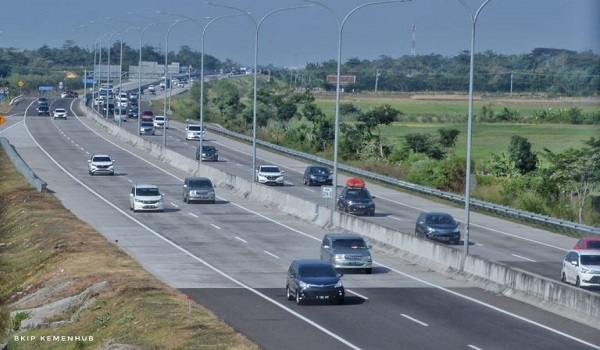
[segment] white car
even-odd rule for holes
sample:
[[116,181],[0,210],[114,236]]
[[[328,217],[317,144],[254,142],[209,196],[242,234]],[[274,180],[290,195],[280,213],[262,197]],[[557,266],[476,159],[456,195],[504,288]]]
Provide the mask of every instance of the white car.
[[93,155],[88,161],[88,171],[89,175],[104,174],[110,175],[114,175],[114,162],[109,155],[97,154],[99,155]]
[[593,286],[600,287],[600,250],[573,250],[569,251],[564,260],[561,273],[561,282],[573,284],[578,287],[588,287]]
[[63,108],[56,108],[53,112],[53,118],[55,119],[60,118],[67,119],[67,111]]
[[167,129],[169,128],[169,121],[164,117],[166,116],[155,116],[153,119],[153,124],[155,128],[163,128],[163,127]]
[[98,98],[95,98],[93,103],[95,107],[96,106],[101,106],[105,103],[105,99],[101,97],[96,97]]
[[198,140],[203,139],[204,141],[205,136],[205,132],[203,126],[199,124],[190,124],[186,126],[186,140]]
[[130,210],[135,212],[140,211],[165,211],[164,196],[156,185],[148,184],[137,184],[132,186],[129,197],[130,197]]
[[284,171],[280,170],[278,166],[272,165],[261,165],[256,171],[256,181],[263,184],[270,184],[284,186]]

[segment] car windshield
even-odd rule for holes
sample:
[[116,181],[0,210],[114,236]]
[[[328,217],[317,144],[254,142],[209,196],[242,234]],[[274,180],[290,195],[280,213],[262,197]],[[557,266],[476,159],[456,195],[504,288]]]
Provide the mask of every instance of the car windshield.
[[261,167],[261,172],[272,173],[278,173],[280,172],[279,168],[275,167]]
[[600,266],[600,255],[582,255],[580,260],[582,265],[595,265]]
[[301,266],[299,269],[299,276],[304,277],[336,277],[337,275],[336,271],[332,267],[324,266]]
[[59,113],[64,113],[65,111],[65,109],[56,109],[56,112]]
[[110,157],[98,156],[99,157],[94,157],[93,160],[95,162],[111,162],[111,161]]
[[451,217],[443,215],[433,215],[427,217],[426,222],[428,224],[444,224],[446,225],[455,224],[454,220]]
[[136,191],[136,195],[139,196],[159,196],[160,194],[158,188],[137,188]]
[[310,173],[314,175],[328,175],[330,174],[328,169],[323,167],[313,167],[312,169],[311,167]]
[[202,127],[200,126],[188,126],[188,130],[191,131],[201,131],[202,129]]
[[190,181],[189,186],[192,187],[212,187],[212,184],[210,180],[204,179],[197,179],[199,180],[194,180]]
[[212,152],[216,151],[216,148],[213,146],[203,146],[202,148],[203,152]]
[[367,249],[367,247],[363,239],[338,239],[334,240],[332,244],[334,249]]
[[153,127],[153,124],[148,122],[142,122],[141,125],[141,127]]

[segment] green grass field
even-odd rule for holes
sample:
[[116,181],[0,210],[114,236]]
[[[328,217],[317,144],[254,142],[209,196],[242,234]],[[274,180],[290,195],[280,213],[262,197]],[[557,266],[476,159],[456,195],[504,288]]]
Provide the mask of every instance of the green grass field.
[[[580,148],[583,141],[593,137],[600,137],[600,126],[541,124],[474,124],[472,128],[472,159],[476,161],[483,161],[489,159],[491,153],[497,154],[506,153],[513,135],[525,136],[532,144],[532,151],[541,153],[545,147],[556,153],[569,148]],[[467,140],[467,124],[409,124],[397,123],[392,126],[382,128],[382,135],[391,142],[396,142],[404,135],[408,133],[430,133],[437,136],[437,130],[441,128],[450,128],[459,130],[461,133],[458,138],[454,153],[459,156],[466,156]]]
[[[454,96],[449,99],[412,99],[405,96],[396,98],[388,96],[381,97],[350,95],[346,95],[340,103],[351,103],[364,112],[370,108],[388,104],[403,113],[401,117],[405,122],[400,121],[391,126],[382,127],[381,132],[384,137],[393,143],[399,141],[402,136],[408,133],[421,133],[425,132],[436,135],[439,128],[452,128],[461,131],[454,153],[459,156],[466,156],[467,134],[466,118],[468,110],[468,103],[465,96]],[[583,142],[591,137],[600,137],[600,125],[531,124],[493,123],[475,123],[472,128],[472,159],[476,161],[488,160],[491,153],[498,154],[507,152],[511,137],[517,135],[527,138],[532,144],[533,151],[542,152],[544,148],[557,152],[570,148],[580,148]],[[505,108],[518,111],[522,117],[530,116],[535,111],[552,108],[579,108],[585,111],[597,110],[599,106],[598,101],[525,100],[500,100],[486,99],[473,102],[473,115],[480,113],[483,106],[490,106],[496,113]],[[334,116],[335,104],[334,96],[318,97],[315,103],[328,115]],[[446,123],[439,121],[445,119],[466,121],[463,123]],[[344,122],[344,115],[340,120]],[[419,122],[424,120],[430,122]]]

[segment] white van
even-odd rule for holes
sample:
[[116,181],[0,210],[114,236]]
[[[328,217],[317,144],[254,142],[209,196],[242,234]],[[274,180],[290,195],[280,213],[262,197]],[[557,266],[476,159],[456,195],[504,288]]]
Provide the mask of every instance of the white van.
[[114,111],[114,121],[117,122],[126,122],[128,118],[127,113],[127,109],[125,108],[119,107],[121,108],[116,108]]

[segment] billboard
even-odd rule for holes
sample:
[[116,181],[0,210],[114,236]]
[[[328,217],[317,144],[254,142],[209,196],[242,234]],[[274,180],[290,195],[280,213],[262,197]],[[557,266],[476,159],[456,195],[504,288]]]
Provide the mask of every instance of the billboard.
[[[356,83],[356,76],[354,75],[340,75],[340,85],[345,85],[349,84]],[[330,84],[337,84],[337,75],[327,75],[326,82]]]

